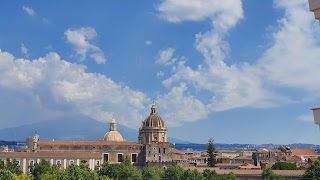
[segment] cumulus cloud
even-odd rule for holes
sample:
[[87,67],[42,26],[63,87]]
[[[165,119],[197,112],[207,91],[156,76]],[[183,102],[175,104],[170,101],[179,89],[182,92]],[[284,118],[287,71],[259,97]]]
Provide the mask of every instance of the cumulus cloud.
[[[116,116],[119,123],[136,127],[140,125],[141,112],[147,108],[144,105],[148,99],[143,93],[133,90],[126,86],[122,86],[116,83],[104,75],[86,72],[86,68],[84,65],[74,64],[61,59],[57,53],[49,53],[44,57],[33,60],[21,59],[17,59],[10,53],[0,51],[0,73],[2,74],[0,78],[0,96],[4,101],[0,102],[0,109],[7,109],[26,108],[25,113],[20,113],[13,115],[12,110],[7,112],[2,112],[2,117],[10,118],[13,121],[2,122],[2,128],[8,127],[14,125],[43,120],[53,116],[73,113],[76,114],[82,114],[103,122],[108,121],[113,113]],[[6,99],[10,99],[10,103],[6,103]]]
[[35,11],[31,8],[26,6],[23,6],[22,8],[27,14],[31,16],[35,16],[36,15]]
[[156,61],[155,62],[159,64],[165,65],[169,65],[173,64],[175,60],[173,59],[172,58],[173,55],[175,51],[176,50],[172,48],[168,48],[159,52],[159,55]]
[[166,120],[166,124],[170,126],[178,126],[182,124],[184,122],[192,122],[207,118],[208,112],[206,106],[200,101],[196,98],[192,96],[189,96],[185,94],[187,87],[185,83],[181,83],[181,84],[172,88],[170,92],[164,95],[159,96],[157,99],[157,103],[161,108],[162,113],[162,117]]
[[97,33],[94,28],[90,27],[82,27],[79,29],[68,29],[68,30],[64,32],[64,34],[67,39],[68,43],[72,44],[73,45],[76,52],[76,54],[79,58],[80,61],[84,61],[86,59],[87,55],[94,60],[95,60],[96,63],[101,64],[106,62],[106,59],[102,50],[91,42],[93,40],[97,37]]
[[[214,8],[211,13],[207,12],[200,15],[198,8],[204,5],[209,6],[209,1],[197,1],[198,5],[193,9],[181,1],[167,0],[158,7],[161,17],[170,22],[181,22],[191,20],[197,21],[206,19],[210,19],[212,24],[212,29],[204,33],[197,33],[195,41],[195,47],[204,57],[204,61],[195,68],[189,67],[184,60],[180,60],[174,64],[172,64],[173,74],[168,78],[163,81],[163,85],[171,89],[175,88],[178,83],[185,82],[199,91],[208,92],[211,94],[211,101],[207,106],[209,112],[229,110],[228,109],[244,107],[263,108],[278,106],[282,104],[290,103],[296,99],[287,94],[282,94],[276,91],[277,88],[289,87],[304,92],[312,92],[313,95],[319,96],[320,80],[316,78],[320,75],[318,69],[320,63],[319,59],[320,45],[319,36],[320,28],[307,8],[307,2],[298,0],[279,0],[275,1],[275,7],[283,9],[285,13],[283,18],[278,21],[278,25],[272,33],[273,41],[268,49],[253,63],[240,62],[235,64],[227,65],[224,60],[229,51],[229,45],[225,40],[228,30],[235,26],[243,16],[242,11],[241,2],[235,0],[233,4],[225,3],[221,3]],[[169,10],[165,12],[164,8],[167,3],[171,3]],[[187,8],[191,15],[183,16],[184,12]],[[217,10],[218,6],[222,10]],[[175,12],[174,10],[182,8]]]
[[21,52],[24,56],[25,57],[29,57],[29,51],[27,47],[22,43],[21,44],[21,48],[20,46]]

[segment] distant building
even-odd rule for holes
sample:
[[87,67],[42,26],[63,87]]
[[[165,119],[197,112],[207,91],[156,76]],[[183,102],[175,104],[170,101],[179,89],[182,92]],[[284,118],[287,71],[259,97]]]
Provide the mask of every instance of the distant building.
[[125,141],[122,136],[117,130],[117,125],[114,116],[111,120],[109,130],[100,141],[42,141],[37,133],[33,138],[27,138],[26,143],[28,152],[0,152],[0,158],[5,161],[8,158],[15,159],[19,162],[20,166],[24,173],[28,173],[35,162],[38,162],[42,159],[48,160],[52,164],[56,164],[64,168],[71,164],[75,164],[79,165],[82,160],[86,160],[91,170],[92,169],[100,168],[101,164],[107,161],[110,163],[120,163],[125,156],[129,157],[133,166],[165,167],[175,165],[179,165],[184,167],[190,165],[185,154],[173,148],[171,144],[167,141],[167,132],[165,124],[162,118],[158,115],[156,105],[153,103],[151,107],[151,114],[143,121],[139,130],[138,143]]
[[311,149],[301,148],[292,148],[283,146],[275,150],[259,149],[254,152],[252,156],[253,162],[254,160],[254,165],[258,166],[262,166],[260,167],[263,168],[271,166],[277,162],[286,162],[295,164],[299,169],[300,166],[303,170],[308,164],[310,159],[318,158],[320,157],[320,153],[317,152]]

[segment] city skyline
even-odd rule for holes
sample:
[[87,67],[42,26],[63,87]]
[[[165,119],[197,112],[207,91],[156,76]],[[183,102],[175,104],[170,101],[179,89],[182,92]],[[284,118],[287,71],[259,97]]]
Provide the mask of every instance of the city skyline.
[[279,144],[302,143],[320,144],[320,130],[314,123],[311,108],[320,106],[319,58],[320,46],[320,25],[308,8],[308,1],[300,0],[279,0],[258,2],[253,0],[230,0],[226,2],[218,0],[202,0],[198,1],[178,0],[143,1],[127,2],[122,1],[94,2],[80,1],[76,2],[35,1],[13,2],[5,0],[0,7],[2,27],[0,31],[0,104],[1,122],[0,129],[76,115],[84,115],[102,122],[106,122],[106,129],[113,115],[118,123],[138,130],[142,120],[149,115],[151,103],[155,101],[159,114],[165,121],[168,131],[168,136],[197,143],[206,143],[210,137],[219,143],[252,143],[256,144],[271,143]]

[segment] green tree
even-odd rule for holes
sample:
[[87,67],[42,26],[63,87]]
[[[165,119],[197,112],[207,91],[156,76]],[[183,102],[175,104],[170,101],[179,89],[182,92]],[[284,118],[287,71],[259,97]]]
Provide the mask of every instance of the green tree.
[[121,163],[127,166],[131,166],[131,162],[130,157],[126,155],[122,160]]
[[278,162],[274,164],[271,168],[273,170],[298,170],[298,169],[295,164],[286,162]]
[[101,177],[103,176],[110,177],[110,166],[107,160],[106,162],[104,162],[101,166],[99,170],[97,170],[98,175]]
[[305,172],[305,174],[303,176],[304,178],[309,179],[319,179],[320,177],[320,161],[318,160],[315,161],[309,166]]
[[265,180],[283,180],[285,179],[281,176],[274,173],[270,167],[268,167],[264,169],[262,173],[262,179]]
[[20,168],[20,166],[17,160],[13,159],[12,162],[8,157],[6,161],[5,169],[10,171],[11,173],[19,175],[23,173],[22,172]]
[[167,168],[164,173],[163,179],[170,180],[181,180],[183,179],[182,176],[184,172],[184,169],[182,167],[178,166],[171,166]]
[[34,180],[41,180],[41,176],[47,172],[50,172],[52,170],[50,162],[42,159],[39,163],[36,162],[32,168],[31,173],[33,177]]
[[14,174],[14,179],[17,180],[31,180],[31,177],[22,173],[23,174],[18,175]]
[[0,169],[0,180],[14,180],[14,174],[8,170],[4,169]]
[[154,180],[161,180],[164,174],[164,170],[161,168],[155,168],[145,167],[141,170],[142,178],[142,179],[146,179],[147,180],[151,179]]
[[202,173],[206,180],[214,180],[218,179],[219,176],[218,175],[215,170],[210,171],[209,169],[206,169],[202,172],[204,173]]
[[188,169],[189,170],[185,170],[182,176],[182,179],[187,180],[205,180],[206,178],[200,173],[196,170],[192,170]]
[[135,169],[131,164],[130,159],[128,160],[129,159],[125,157],[122,163],[118,164],[110,164],[107,162],[103,163],[100,169],[100,170],[97,171],[97,173],[102,179],[102,177],[106,178],[107,177],[115,179],[141,179],[141,175],[140,171],[135,170]]
[[5,169],[5,165],[3,160],[0,159],[0,170],[3,169]]
[[214,146],[214,141],[211,137],[208,142],[207,151],[207,153],[209,157],[207,163],[208,167],[214,167],[217,162],[216,159],[216,150]]
[[226,174],[224,174],[221,178],[221,179],[226,180],[237,180],[237,178],[234,173],[230,172],[232,173]]

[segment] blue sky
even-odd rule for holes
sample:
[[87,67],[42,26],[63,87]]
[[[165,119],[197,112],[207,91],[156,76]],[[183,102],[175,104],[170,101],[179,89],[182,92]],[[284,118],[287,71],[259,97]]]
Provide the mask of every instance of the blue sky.
[[0,100],[1,128],[5,128],[81,114],[103,122],[109,122],[113,114],[119,123],[138,130],[141,122],[150,112],[150,104],[155,100],[159,113],[166,122],[169,136],[199,143],[206,143],[209,138],[222,143],[309,143],[320,144],[320,130],[313,122],[311,108],[320,106],[320,80],[319,76],[320,26],[310,11],[306,0],[279,0],[267,1],[245,0],[196,0],[120,1],[95,2],[89,1],[17,1],[1,1],[0,10],[1,27],[0,32]]

